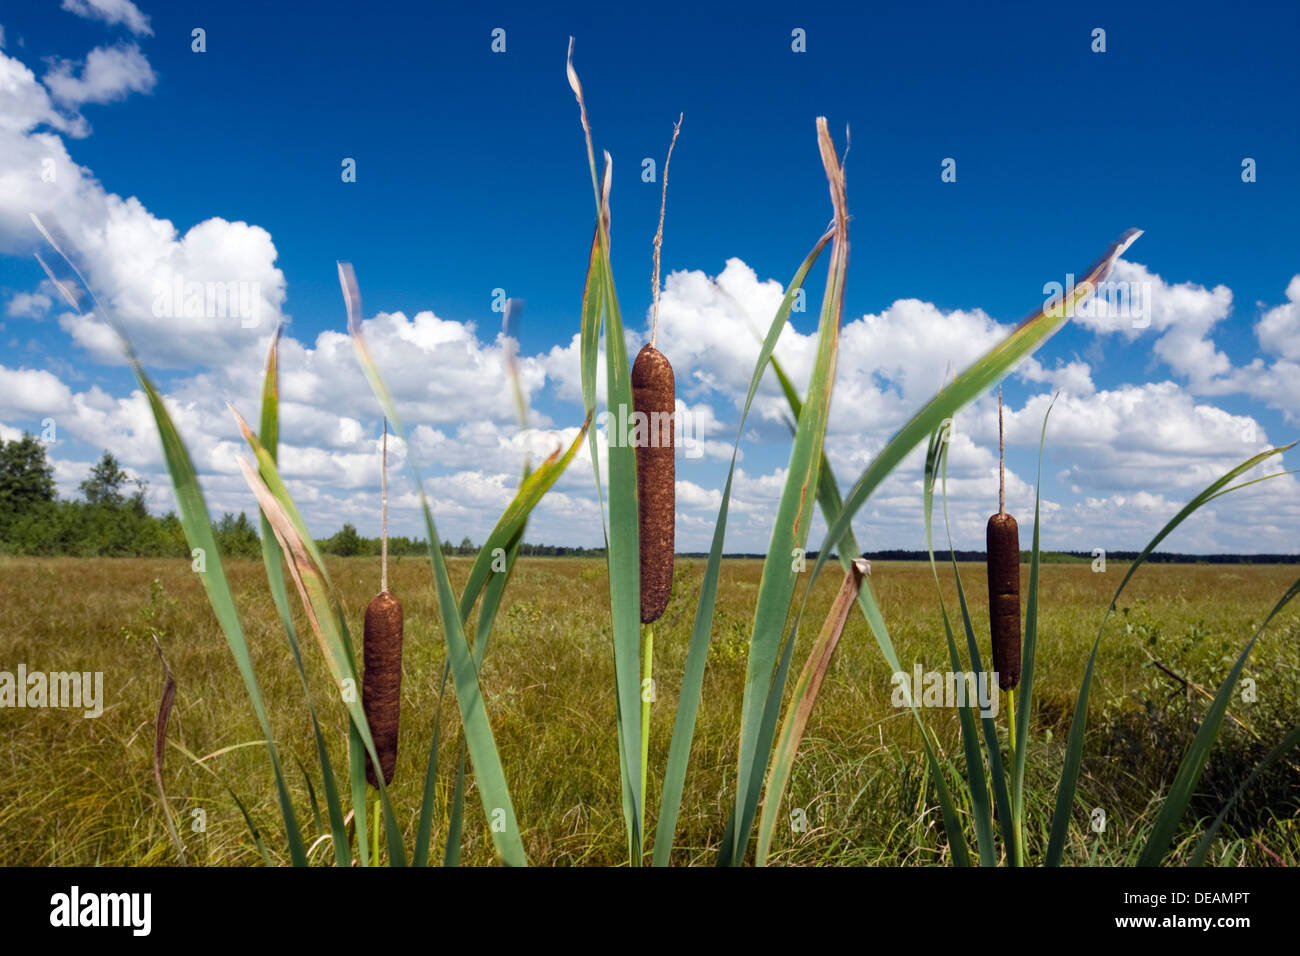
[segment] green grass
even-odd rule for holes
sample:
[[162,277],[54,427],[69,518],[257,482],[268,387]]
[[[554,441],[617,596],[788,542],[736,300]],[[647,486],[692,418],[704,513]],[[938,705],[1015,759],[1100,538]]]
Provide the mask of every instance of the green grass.
[[[106,712],[95,721],[68,710],[0,710],[0,864],[170,864],[176,861],[152,782],[153,723],[164,680],[146,628],[157,630],[179,686],[169,738],[199,757],[260,739],[259,726],[228,648],[189,561],[138,559],[0,559],[0,670],[103,670]],[[522,558],[503,600],[481,678],[529,862],[543,866],[627,861],[618,764],[606,573],[603,560]],[[1064,863],[1133,863],[1208,701],[1151,665],[1151,658],[1212,694],[1251,634],[1295,576],[1286,566],[1147,565],[1125,591],[1099,657],[1075,819]],[[861,615],[851,616],[800,748],[784,807],[807,813],[808,833],[778,825],[770,862],[777,864],[949,864],[915,721],[890,705],[890,674]],[[761,561],[729,559],[722,564],[717,610],[673,863],[714,863],[731,809],[743,682]],[[1098,623],[1124,568],[1094,575],[1087,564],[1055,564],[1042,568],[1040,627],[1026,790],[1029,858],[1042,858],[1073,703]],[[1199,834],[1191,821],[1211,817],[1255,765],[1300,718],[1292,689],[1300,682],[1300,613],[1288,606],[1262,637],[1246,667],[1258,686],[1255,704],[1235,699],[1169,863],[1187,859]],[[297,673],[259,562],[229,561],[228,572],[298,815],[310,848],[324,832],[316,830],[301,761],[321,798],[314,739]],[[389,576],[406,609],[402,739],[391,799],[409,849],[414,839],[445,646],[424,559],[394,560]],[[1209,862],[1300,865],[1300,756],[1292,753],[1251,785],[1215,843]],[[258,864],[261,859],[237,807],[220,782],[172,746],[164,775],[191,863]],[[928,564],[876,562],[871,580],[904,667],[948,670],[947,649]],[[705,561],[679,558],[673,601],[656,627],[657,699],[651,744],[649,803],[656,806]],[[273,856],[287,847],[265,747],[244,745],[205,762],[245,801]],[[346,720],[315,642],[307,640],[303,656],[335,767],[346,767]],[[355,634],[378,577],[375,558],[329,559],[329,570]],[[494,864],[497,858],[481,814],[466,814],[464,864]],[[943,759],[961,765],[960,731],[956,712],[927,710]],[[981,565],[961,565],[981,648],[987,641]],[[829,573],[818,583],[806,616],[820,622],[840,582]],[[436,834],[446,833],[449,777],[438,781]],[[460,745],[453,733],[443,735],[440,762],[455,767]],[[1104,808],[1108,827],[1100,838],[1086,827],[1087,809]],[[449,560],[453,585],[462,587],[471,561]],[[310,850],[313,863],[333,859],[328,839]],[[801,662],[817,630],[807,626],[794,655]],[[446,695],[443,728],[456,726],[456,703]],[[193,810],[206,811],[206,833],[192,832]],[[940,575],[947,603],[956,606],[950,576]],[[298,602],[292,602],[300,636],[309,632]]]

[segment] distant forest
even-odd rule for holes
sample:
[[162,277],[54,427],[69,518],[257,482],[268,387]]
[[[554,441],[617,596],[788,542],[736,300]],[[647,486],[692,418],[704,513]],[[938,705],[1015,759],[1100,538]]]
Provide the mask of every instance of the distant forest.
[[[145,505],[147,482],[130,479],[107,450],[79,486],[80,499],[59,499],[43,442],[26,433],[20,439],[0,442],[0,554],[45,556],[110,557],[189,557],[190,551],[179,520],[173,512],[160,516],[150,514]],[[258,524],[242,512],[238,516],[228,513],[212,525],[220,552],[231,557],[257,558],[261,554]],[[1202,555],[1156,552],[1146,560],[1155,563],[1243,564],[1300,563],[1300,554]],[[380,539],[360,536],[353,524],[346,523],[334,535],[317,541],[323,552],[341,556],[379,555]],[[519,550],[522,556],[597,557],[605,555],[604,548],[595,549],[524,543]],[[389,552],[393,555],[425,555],[424,538],[389,537]],[[916,550],[884,550],[863,555],[873,561],[928,561],[927,552]],[[1043,563],[1091,563],[1091,552],[1049,552],[1043,554]],[[458,544],[443,540],[442,551],[450,555],[475,555],[479,549],[467,536]],[[1138,555],[1133,551],[1107,551],[1107,562],[1129,562]],[[958,561],[985,561],[985,551],[956,551]],[[731,553],[729,558],[763,558],[761,553]],[[681,557],[707,558],[706,552],[686,552]]]
[[[147,482],[131,479],[107,450],[79,486],[79,499],[59,499],[44,443],[26,433],[20,439],[0,442],[0,554],[42,556],[108,557],[189,557],[190,551],[177,515],[173,511],[161,516],[149,514],[145,504]],[[238,516],[228,513],[212,524],[218,547],[225,556],[257,558],[261,555],[258,522],[242,512]],[[338,532],[317,542],[324,552],[344,556],[379,555],[380,539],[361,537],[353,524],[345,523]],[[532,556],[603,556],[604,549],[596,550],[524,543],[519,552]],[[389,537],[389,552],[394,555],[426,555],[424,538]],[[467,536],[458,544],[443,540],[442,551],[450,555],[475,555],[479,549]]]

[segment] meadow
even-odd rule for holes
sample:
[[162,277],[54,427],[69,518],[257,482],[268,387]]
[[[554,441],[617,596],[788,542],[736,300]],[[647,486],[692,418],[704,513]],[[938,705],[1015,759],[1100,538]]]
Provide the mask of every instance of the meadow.
[[[941,389],[897,432],[843,494],[825,455],[848,268],[849,218],[845,173],[825,116],[815,124],[834,215],[791,280],[760,347],[737,427],[739,437],[769,364],[789,405],[793,443],[764,561],[721,562],[737,457],[733,455],[707,561],[673,563],[674,457],[640,439],[606,441],[606,464],[595,468],[607,554],[603,561],[516,561],[531,514],[585,443],[598,463],[598,355],[604,342],[606,413],[675,408],[670,360],[657,350],[658,252],[650,338],[632,365],[609,252],[611,157],[600,170],[570,38],[566,76],[578,104],[596,210],[578,337],[585,423],[566,450],[524,464],[517,490],[473,562],[447,562],[416,460],[404,462],[423,514],[430,566],[407,559],[380,573],[382,620],[360,610],[375,584],[375,560],[327,561],[279,473],[279,333],[270,338],[257,432],[232,409],[251,456],[238,464],[262,511],[262,567],[222,552],[186,442],[116,316],[99,304],[68,238],[31,217],[57,259],[45,271],[71,307],[89,306],[117,336],[155,421],[195,574],[184,563],[13,562],[6,570],[2,651],[32,671],[102,671],[112,703],[99,719],[79,724],[64,711],[3,715],[13,782],[1,793],[4,853],[28,863],[414,863],[595,864],[746,863],[810,864],[972,864],[1001,863],[1295,863],[1295,613],[1289,567],[1140,569],[1144,557],[1207,502],[1282,473],[1242,477],[1295,445],[1260,451],[1211,483],[1158,532],[1128,570],[1040,564],[1037,494],[1029,565],[1003,506],[990,522],[988,568],[967,565],[970,608],[945,567],[939,605],[931,567],[880,563],[866,589],[851,522],[889,475],[928,440],[923,488],[926,543],[938,502],[945,502],[951,416],[986,392],[1065,324],[1142,232],[1126,229],[1064,297],[1053,297]],[[1006,692],[1005,738],[990,715],[949,707],[895,689],[894,672],[980,669],[983,655]],[[829,258],[812,368],[802,395],[773,352],[822,252]],[[366,341],[360,285],[350,261],[336,263],[354,354],[394,436],[406,438],[403,416]],[[994,654],[980,655],[975,623],[989,619],[981,578],[996,598]],[[816,510],[828,525],[819,555],[802,567]],[[527,400],[513,362],[508,363],[521,428],[528,428]],[[819,577],[837,547],[845,580]],[[1089,638],[1103,619],[1113,628],[1102,654]],[[406,607],[405,658],[397,612],[388,585]],[[365,672],[358,671],[357,632],[364,633]],[[1225,806],[1193,850],[1200,825]],[[1246,711],[1223,722],[1238,694]],[[397,776],[385,784],[399,742]],[[1102,618],[1111,593],[1119,613]]]
[[[262,860],[230,790],[243,801],[276,862],[288,862],[267,754],[243,684],[200,582],[187,560],[0,558],[0,669],[103,671],[106,701],[98,720],[67,710],[0,710],[0,865],[170,865],[177,862],[153,781],[154,726],[164,679],[152,636],[157,635],[178,684],[165,765],[166,787],[191,864],[256,865]],[[529,859],[534,865],[619,864],[628,861],[620,800],[608,580],[604,559],[522,557],[497,615],[480,681]],[[1103,638],[1066,864],[1132,864],[1211,696],[1260,621],[1295,578],[1295,566],[1147,564],[1127,587]],[[807,819],[806,830],[779,826],[770,861],[780,865],[948,865],[951,861],[915,720],[891,703],[891,673],[860,614],[850,619],[799,750],[784,808]],[[724,560],[699,714],[672,862],[711,866],[721,843],[735,783],[741,693],[762,561]],[[1042,855],[1067,733],[1092,639],[1125,565],[1095,574],[1087,563],[1044,563],[1025,804],[1030,857]],[[1300,612],[1288,606],[1270,625],[1248,662],[1254,702],[1237,694],[1168,862],[1177,864],[1244,776],[1300,718]],[[300,683],[259,561],[229,560],[227,568],[313,863],[331,862],[315,746]],[[390,797],[409,847],[416,827],[446,648],[426,558],[392,558],[389,584],[406,608],[401,740]],[[1300,865],[1300,772],[1294,752],[1251,785],[1215,842],[1209,861],[1227,865]],[[931,568],[923,562],[876,562],[870,578],[904,668],[949,669]],[[704,560],[678,557],[672,599],[656,630],[649,801],[655,807],[704,567]],[[302,652],[334,766],[346,769],[347,719],[315,642],[305,639]],[[368,558],[329,558],[329,569],[354,635],[377,580],[378,561]],[[454,694],[443,695],[435,846],[447,830],[448,791],[460,749]],[[470,776],[462,863],[492,866],[497,860]],[[960,779],[960,729],[955,710],[926,711],[944,766]],[[962,563],[961,572],[981,645],[988,646],[984,565]],[[838,583],[828,574],[818,581],[808,620],[824,618]],[[470,558],[451,558],[448,567],[458,591],[469,571]],[[794,659],[802,660],[816,633],[810,624],[802,630]],[[955,607],[955,589],[940,565],[945,601]],[[1094,831],[1095,808],[1105,811],[1105,830]],[[310,631],[295,600],[299,635]]]

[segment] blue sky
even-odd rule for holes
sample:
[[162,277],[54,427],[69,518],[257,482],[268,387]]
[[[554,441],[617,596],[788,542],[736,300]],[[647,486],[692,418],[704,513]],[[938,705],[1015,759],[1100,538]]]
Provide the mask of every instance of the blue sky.
[[[1059,548],[1137,547],[1201,486],[1261,447],[1297,437],[1300,307],[1297,161],[1296,5],[1090,5],[1083,7],[912,5],[867,12],[852,4],[646,7],[500,5],[482,14],[431,13],[427,4],[318,2],[268,18],[261,3],[51,2],[7,4],[0,17],[9,94],[0,94],[0,185],[0,425],[10,437],[50,416],[64,426],[52,453],[67,494],[104,446],[153,484],[155,508],[170,504],[159,456],[128,377],[86,321],[21,296],[44,295],[26,211],[33,206],[85,239],[92,269],[170,397],[188,413],[213,510],[254,507],[232,464],[236,446],[224,399],[253,414],[255,381],[270,325],[246,331],[224,318],[197,328],[138,315],[160,273],[181,268],[213,280],[262,280],[270,310],[289,320],[285,372],[300,407],[287,413],[287,467],[320,534],[349,519],[367,531],[378,481],[366,477],[378,411],[329,334],[345,325],[334,261],[355,263],[368,316],[384,315],[412,423],[427,426],[412,448],[431,482],[443,536],[482,538],[504,503],[523,448],[498,383],[471,382],[501,364],[493,289],[528,300],[519,340],[543,452],[580,419],[569,360],[593,211],[581,130],[562,66],[571,34],[599,148],[614,155],[613,258],[628,326],[642,331],[661,184],[641,182],[642,158],[662,159],[678,112],[686,114],[672,166],[663,258],[665,351],[679,368],[679,395],[711,424],[716,453],[678,463],[681,547],[706,547],[756,327],[770,319],[771,280],[784,284],[830,218],[812,121],[825,114],[847,157],[852,244],[838,410],[828,447],[845,486],[952,366],[959,369],[1043,301],[1042,284],[1080,272],[1128,226],[1144,228],[1123,274],[1153,288],[1157,320],[1139,333],[1103,319],[1073,323],[1007,381],[1013,502],[1031,508],[1034,456],[1045,396],[1063,390],[1044,467],[1048,543]],[[1225,506],[1169,546],[1182,550],[1295,550],[1295,486],[1280,479],[1269,492]],[[775,399],[766,391],[745,444],[732,549],[762,550],[768,503],[789,449]],[[959,418],[952,490],[959,544],[979,546],[997,440],[994,405],[984,399]],[[858,528],[867,547],[921,547],[916,468],[883,489]],[[600,540],[588,462],[581,462],[529,537],[578,545]],[[61,153],[79,168],[44,191],[28,158]],[[800,372],[816,310],[795,318],[786,361]],[[394,524],[415,531],[415,511],[398,507]],[[357,182],[340,181],[342,158],[357,160]],[[940,162],[956,159],[957,182],[940,182]],[[191,52],[192,28],[206,29],[207,52]],[[506,29],[506,53],[490,51],[493,28]],[[806,30],[806,53],[791,51],[792,29]],[[1243,158],[1256,160],[1257,181],[1242,182]],[[1091,51],[1095,27],[1106,30],[1106,52]]]

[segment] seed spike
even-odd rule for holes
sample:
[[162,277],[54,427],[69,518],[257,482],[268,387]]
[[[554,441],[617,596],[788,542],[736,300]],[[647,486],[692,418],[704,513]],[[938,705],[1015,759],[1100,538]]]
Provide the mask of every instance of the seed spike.
[[400,601],[388,590],[387,547],[387,521],[388,499],[386,471],[387,461],[387,420],[384,416],[381,447],[381,589],[366,608],[364,622],[362,703],[379,758],[379,768],[374,767],[368,754],[366,758],[366,775],[370,784],[378,789],[378,779],[381,775],[386,785],[391,782],[395,771],[400,713],[401,669],[403,634],[403,611]]
[[675,379],[669,359],[648,343],[640,351],[633,365],[631,376],[634,410],[645,416],[644,440],[637,442],[636,452],[640,561],[640,610],[642,623],[653,623],[663,614],[671,595],[674,561],[675,489],[674,432],[675,404]]

